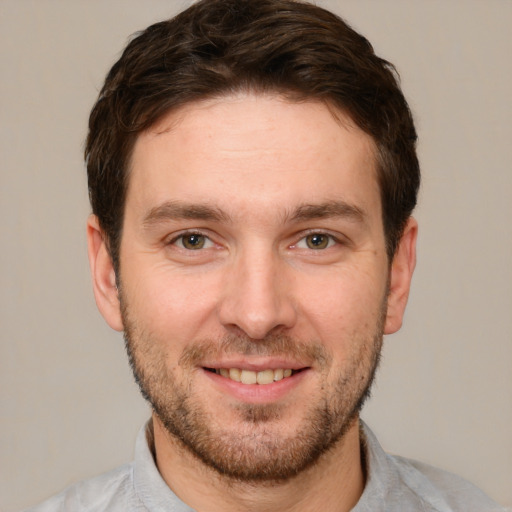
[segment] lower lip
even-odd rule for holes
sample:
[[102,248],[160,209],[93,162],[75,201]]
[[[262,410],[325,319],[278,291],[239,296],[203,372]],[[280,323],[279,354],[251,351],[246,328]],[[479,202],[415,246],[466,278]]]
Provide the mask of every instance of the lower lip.
[[229,395],[238,400],[249,403],[266,403],[278,401],[293,391],[303,380],[309,374],[310,370],[305,369],[281,380],[268,384],[244,384],[203,369],[204,375],[211,380],[216,387],[224,394]]

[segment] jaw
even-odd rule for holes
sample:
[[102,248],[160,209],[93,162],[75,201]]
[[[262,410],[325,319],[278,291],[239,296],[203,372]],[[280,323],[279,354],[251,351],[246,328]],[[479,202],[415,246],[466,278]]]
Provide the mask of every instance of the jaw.
[[158,417],[154,414],[155,443],[157,465],[162,476],[171,489],[186,503],[195,510],[207,510],[211,512],[249,512],[255,510],[274,512],[286,511],[295,512],[306,510],[351,510],[356,504],[364,489],[364,474],[362,470],[360,454],[359,417],[355,414],[342,437],[328,450],[323,453],[313,464],[291,476],[280,479],[247,479],[233,478],[208,465],[201,464],[203,470],[197,471],[198,458],[191,454],[190,450],[169,433]]

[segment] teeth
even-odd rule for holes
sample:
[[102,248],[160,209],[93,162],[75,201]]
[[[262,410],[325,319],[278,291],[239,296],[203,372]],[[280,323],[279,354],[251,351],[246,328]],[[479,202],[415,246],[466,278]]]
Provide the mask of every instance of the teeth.
[[272,370],[265,370],[257,373],[257,383],[260,384],[269,384],[273,382],[274,382],[274,371]]
[[257,373],[253,371],[246,370],[242,370],[240,375],[241,381],[244,384],[256,384],[257,380]]
[[283,379],[284,374],[284,370],[282,369],[276,369],[278,370],[274,370],[274,375],[273,377],[274,381],[278,381]]
[[241,370],[237,368],[222,368],[214,370],[217,374],[237,382],[240,382],[244,384],[257,384],[264,385],[279,381],[292,375],[292,369],[277,369],[275,370],[269,369],[257,372],[249,370]]
[[241,373],[239,369],[236,368],[232,368],[228,370],[228,374],[229,378],[237,382],[240,382],[241,380]]

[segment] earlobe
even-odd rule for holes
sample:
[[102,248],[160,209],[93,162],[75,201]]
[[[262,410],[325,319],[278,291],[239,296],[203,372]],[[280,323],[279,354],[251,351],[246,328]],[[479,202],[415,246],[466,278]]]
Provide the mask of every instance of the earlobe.
[[399,330],[401,326],[409,294],[412,277],[416,263],[416,244],[418,228],[417,222],[414,218],[410,217],[405,228],[391,266],[387,311],[384,333],[391,334]]
[[93,289],[96,302],[98,309],[109,325],[109,326],[118,331],[122,331],[123,327],[119,297],[116,282],[116,278],[111,256],[106,245],[103,233],[99,225],[98,218],[94,215],[90,215],[87,224],[87,236],[89,261],[93,285]]

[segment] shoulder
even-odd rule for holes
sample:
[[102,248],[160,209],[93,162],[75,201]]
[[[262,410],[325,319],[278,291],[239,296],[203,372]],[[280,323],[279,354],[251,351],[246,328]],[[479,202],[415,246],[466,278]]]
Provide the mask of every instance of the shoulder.
[[416,494],[424,500],[433,505],[439,504],[439,510],[449,510],[455,512],[505,512],[509,510],[499,505],[490,498],[481,490],[473,484],[461,477],[452,473],[415,460],[397,456],[387,455],[400,473],[402,482]]
[[463,478],[451,473],[414,460],[388,454],[382,448],[376,437],[366,424],[362,421],[361,428],[362,453],[365,459],[367,478],[365,489],[358,505],[354,510],[358,512],[378,511],[409,512],[416,510],[424,512],[512,512],[497,504],[478,488]]
[[133,463],[130,463],[88,480],[81,481],[69,487],[59,494],[38,505],[23,512],[78,512],[84,511],[91,512],[110,511],[114,512],[119,511],[137,510],[137,499],[133,489]]

